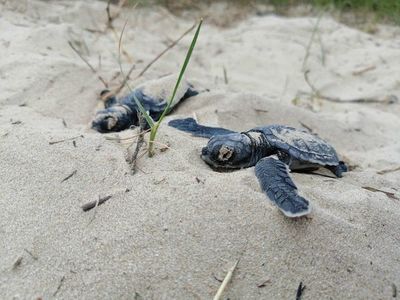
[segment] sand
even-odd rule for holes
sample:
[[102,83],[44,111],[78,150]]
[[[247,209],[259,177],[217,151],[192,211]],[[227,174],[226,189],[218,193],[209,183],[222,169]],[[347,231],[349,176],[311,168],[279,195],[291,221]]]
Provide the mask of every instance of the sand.
[[[169,118],[186,117],[195,113],[200,123],[223,126],[236,130],[246,130],[255,126],[279,123],[311,130],[331,143],[353,170],[340,179],[316,175],[292,173],[301,193],[313,204],[313,212],[308,218],[286,219],[267,199],[260,189],[253,168],[227,173],[213,172],[198,156],[206,141],[162,125],[157,141],[170,146],[167,150],[160,143],[153,158],[142,157],[137,166],[141,169],[133,177],[125,160],[126,147],[90,130],[89,124],[99,104],[97,96],[104,86],[67,44],[70,40],[109,82],[118,71],[118,38],[106,25],[105,2],[87,1],[0,1],[0,169],[2,176],[0,183],[0,299],[212,299],[229,268],[241,259],[222,299],[294,299],[300,281],[306,286],[302,299],[392,299],[400,284],[400,171],[383,172],[400,166],[400,105],[332,103],[324,100],[313,100],[303,93],[311,91],[304,79],[303,62],[316,19],[250,15],[224,28],[206,20],[186,76],[199,88],[210,90],[184,102]],[[382,25],[374,36],[345,26],[326,16],[321,21],[316,41],[312,46],[306,66],[310,71],[310,79],[323,95],[344,98],[399,96],[400,42],[398,29]],[[128,54],[122,56],[123,69],[128,70],[133,62],[136,66],[133,77],[172,41],[193,24],[193,12],[177,18],[162,8],[142,8],[125,12],[113,22],[118,34],[126,18],[130,18],[122,46]],[[131,86],[178,71],[191,38],[187,36]],[[83,212],[80,205],[108,195],[113,197],[95,210]],[[110,82],[114,88],[123,80],[121,76]],[[53,144],[48,143],[72,137],[76,139]]]

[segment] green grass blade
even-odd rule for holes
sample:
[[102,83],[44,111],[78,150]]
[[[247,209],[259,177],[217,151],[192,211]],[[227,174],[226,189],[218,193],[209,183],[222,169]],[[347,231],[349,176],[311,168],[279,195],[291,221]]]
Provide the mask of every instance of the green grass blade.
[[166,114],[168,113],[172,104],[181,81],[186,70],[186,68],[189,62],[194,48],[196,44],[199,33],[202,25],[203,19],[201,19],[198,26],[186,56],[177,81],[171,97],[168,102],[167,106],[163,112],[158,122],[159,123],[161,123]]
[[142,114],[146,120],[150,127],[152,127],[154,126],[154,122],[151,117],[142,105],[140,101],[136,96],[134,93],[132,93],[133,97],[133,98],[139,109]]
[[188,51],[186,55],[185,60],[181,69],[171,97],[168,102],[167,105],[159,119],[151,129],[148,152],[150,157],[153,156],[153,143],[156,137],[158,129],[165,116],[169,111],[172,104],[178,88],[185,72],[194,48],[196,44],[197,40],[202,24],[203,20],[201,19],[198,26]]

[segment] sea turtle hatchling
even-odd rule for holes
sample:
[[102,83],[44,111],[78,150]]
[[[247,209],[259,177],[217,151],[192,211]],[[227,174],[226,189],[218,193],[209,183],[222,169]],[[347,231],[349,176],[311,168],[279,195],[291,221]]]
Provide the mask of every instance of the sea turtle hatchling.
[[[92,128],[103,133],[121,131],[129,128],[132,126],[138,126],[139,121],[138,116],[139,109],[134,99],[134,95],[138,99],[146,111],[148,111],[153,120],[157,121],[167,105],[167,100],[172,94],[172,90],[175,85],[177,76],[173,75],[169,75],[158,79],[149,81],[137,87],[129,94],[122,98],[118,99],[114,96],[108,97],[104,103],[105,108],[97,112],[92,124]],[[171,110],[180,102],[190,97],[199,94],[190,83],[183,79],[178,89],[170,109]],[[101,97],[110,92],[108,89],[101,92]]]
[[346,165],[338,159],[337,153],[331,145],[315,135],[283,125],[272,125],[259,127],[240,133],[221,128],[199,125],[193,118],[170,120],[169,125],[180,130],[191,133],[195,136],[211,138],[201,152],[201,158],[212,167],[218,169],[237,169],[255,166],[255,173],[259,181],[262,190],[269,198],[287,217],[298,217],[306,215],[312,211],[308,201],[298,194],[297,189],[289,174],[289,169],[295,171],[311,171],[324,166],[338,177],[342,177],[342,173],[347,171]]

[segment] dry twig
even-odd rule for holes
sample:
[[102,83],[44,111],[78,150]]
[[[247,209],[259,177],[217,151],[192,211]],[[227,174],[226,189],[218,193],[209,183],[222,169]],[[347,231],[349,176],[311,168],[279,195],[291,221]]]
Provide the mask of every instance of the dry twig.
[[306,129],[311,133],[315,132],[314,131],[310,126],[306,124],[301,121],[299,121],[300,125],[304,127]]
[[[313,43],[316,32],[317,33],[319,25],[323,15],[323,12],[321,12],[313,28],[311,36],[308,44],[306,49],[306,53],[304,59],[303,58],[302,70],[305,71],[306,69],[306,67],[310,53],[311,47]],[[320,58],[324,60],[326,58]]]
[[377,174],[381,175],[389,173],[398,171],[400,170],[400,166],[395,168],[389,169],[385,169],[377,172]]
[[[115,19],[120,15],[122,7],[124,6],[127,1],[128,0],[120,0],[118,4],[118,9],[116,13],[112,17],[111,14],[110,7],[112,0],[108,0],[106,8],[107,16],[107,28],[109,28],[113,29],[114,27],[112,23],[114,20]],[[133,7],[135,8],[137,4]]]
[[[188,34],[196,27],[196,24],[195,24],[187,30],[178,38],[174,41],[168,46],[151,61],[146,65],[143,69],[133,80],[135,80],[139,78],[158,60],[166,53],[175,46]],[[127,83],[130,78],[131,73],[132,73],[135,68],[135,65],[133,65],[128,72],[120,86],[112,93],[116,96],[123,88]],[[124,28],[126,26],[126,22],[125,24]],[[122,38],[122,33],[121,36]]]
[[21,265],[23,258],[23,256],[20,256],[20,258],[19,256],[15,262],[14,261],[13,268],[12,267],[13,270],[17,268]]
[[98,206],[104,203],[111,198],[112,198],[112,195],[110,195],[96,200],[94,201],[89,202],[85,204],[81,207],[84,212],[85,210],[85,212],[90,210],[97,206]]
[[353,76],[357,76],[362,75],[362,74],[372,70],[376,69],[376,66],[375,65],[371,65],[369,66],[364,68],[360,70],[354,71],[352,73]]
[[257,285],[258,288],[262,288],[266,286],[268,282],[269,284],[271,281],[271,279],[267,279],[265,280],[261,283]]
[[[73,49],[76,54],[80,57],[82,61],[86,63],[86,64],[94,74],[97,74],[97,72],[95,68],[85,59],[82,55],[73,45],[71,41],[68,41],[69,46]],[[102,82],[105,87],[108,88],[108,85],[106,81],[99,75],[98,74],[98,79]]]
[[303,294],[304,290],[306,287],[305,285],[304,287],[301,281],[300,283],[297,290],[296,296],[296,300],[301,300],[301,298]]
[[74,170],[73,172],[62,180],[61,183],[69,179],[77,173],[77,170]]
[[62,276],[60,280],[59,284],[56,290],[53,294],[53,296],[56,296],[59,291],[60,290],[63,283],[65,279],[65,276]]
[[94,210],[92,217],[89,222],[88,225],[90,225],[93,221],[95,217],[97,212],[97,208],[99,204],[100,200],[100,195],[97,200],[95,205]]
[[223,70],[224,80],[225,84],[228,84],[228,80],[227,71],[225,67],[226,66],[223,66]]
[[106,8],[107,18],[107,27],[112,28],[113,28],[113,27],[112,23],[113,19],[111,16],[110,8],[111,2],[113,0],[108,0]]
[[83,138],[84,136],[82,135],[77,136],[73,137],[60,140],[54,141],[50,141],[49,144],[51,145],[67,141],[72,140],[74,140],[80,137]]
[[400,200],[400,199],[396,197],[394,193],[390,192],[388,192],[378,189],[372,187],[364,186],[362,188],[372,192],[380,192],[385,194],[388,198],[396,200]]
[[24,251],[30,255],[34,260],[38,260],[38,257],[32,253],[32,252],[25,248],[24,247]]
[[225,277],[218,290],[216,294],[213,299],[214,300],[219,300],[221,297],[227,285],[231,279],[234,272],[240,260],[238,259],[236,262],[228,272]]
[[132,174],[136,174],[138,155],[141,148],[144,143],[144,135],[146,131],[144,129],[147,123],[143,116],[139,112],[138,114],[140,131],[138,137],[135,150],[133,154],[129,159],[128,157],[128,162],[131,166],[131,170]]

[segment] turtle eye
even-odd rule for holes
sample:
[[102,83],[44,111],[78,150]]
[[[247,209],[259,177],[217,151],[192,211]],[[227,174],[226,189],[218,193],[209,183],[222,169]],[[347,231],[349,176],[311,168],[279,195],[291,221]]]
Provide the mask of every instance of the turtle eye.
[[117,124],[117,119],[115,117],[111,116],[107,116],[106,118],[107,124],[107,129],[110,130]]
[[222,146],[219,151],[218,158],[221,161],[226,161],[230,159],[231,158],[233,154],[233,150],[230,148],[226,146]]

